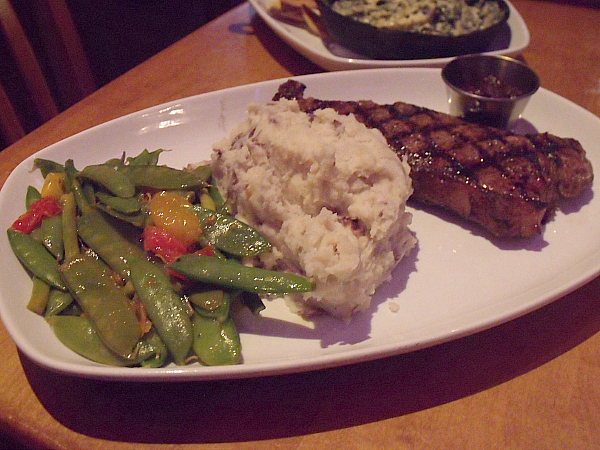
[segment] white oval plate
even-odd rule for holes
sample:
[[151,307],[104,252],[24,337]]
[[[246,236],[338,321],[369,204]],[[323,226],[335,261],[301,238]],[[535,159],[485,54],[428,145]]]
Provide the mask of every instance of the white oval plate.
[[[354,363],[411,351],[465,336],[507,321],[547,304],[587,282],[600,273],[600,198],[588,193],[580,201],[569,204],[545,228],[543,235],[524,241],[491,240],[477,229],[419,209],[410,208],[414,215],[412,227],[419,241],[418,247],[396,270],[392,281],[379,289],[367,313],[359,315],[348,325],[327,316],[308,324],[290,312],[282,300],[272,300],[259,318],[246,314],[236,318],[243,346],[244,364],[226,367],[205,367],[198,365],[152,369],[106,367],[83,359],[60,344],[42,318],[26,310],[32,282],[10,250],[5,232],[0,239],[4,268],[0,273],[0,316],[9,334],[23,353],[38,364],[52,370],[78,376],[131,381],[165,381],[243,378],[305,371]],[[283,80],[275,80],[205,94],[154,107],[102,124],[50,146],[24,161],[11,173],[0,193],[1,227],[5,230],[23,210],[26,187],[30,184],[41,188],[41,177],[38,171],[30,172],[34,156],[62,162],[71,157],[78,168],[126,153],[133,156],[144,149],[166,148],[173,150],[161,156],[161,163],[179,167],[209,158],[212,144],[245,117],[246,105],[251,101],[269,101]],[[406,68],[334,72],[296,77],[308,86],[306,95],[320,98],[352,100],[369,99],[382,103],[400,100],[447,112],[446,94],[438,68]],[[538,130],[579,139],[587,150],[594,167],[600,167],[600,119],[570,102],[541,88],[532,99],[525,112],[525,119]]]
[[[276,19],[269,14],[266,6],[266,0],[249,0],[257,13],[266,24],[285,42],[296,51],[323,69],[331,71],[357,69],[399,67],[443,67],[453,58],[441,58],[402,60],[375,60],[356,53],[333,41],[323,39],[300,27],[292,25]],[[497,36],[484,53],[488,54],[510,56],[516,55],[523,51],[529,45],[530,39],[529,31],[523,19],[517,10],[510,2],[506,1],[509,7],[510,13],[506,28]]]

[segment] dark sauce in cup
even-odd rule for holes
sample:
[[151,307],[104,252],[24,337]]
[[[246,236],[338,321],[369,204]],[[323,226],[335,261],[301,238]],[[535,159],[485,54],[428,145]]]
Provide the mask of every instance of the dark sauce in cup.
[[484,97],[493,98],[498,98],[513,99],[521,96],[525,93],[520,89],[509,84],[499,79],[494,75],[488,75],[482,79],[480,84],[476,86],[470,86],[465,89],[466,92]]

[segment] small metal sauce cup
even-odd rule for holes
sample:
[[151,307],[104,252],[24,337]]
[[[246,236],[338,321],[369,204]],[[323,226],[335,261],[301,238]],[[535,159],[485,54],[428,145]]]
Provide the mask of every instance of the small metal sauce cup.
[[[442,69],[442,77],[447,86],[448,100],[451,114],[472,121],[499,128],[509,128],[518,120],[531,96],[539,89],[539,79],[535,72],[525,64],[512,58],[500,56],[476,54],[458,57],[453,60]],[[488,93],[480,95],[485,83],[490,80],[490,76],[502,86],[516,92],[516,96],[503,93],[498,96],[492,96]]]

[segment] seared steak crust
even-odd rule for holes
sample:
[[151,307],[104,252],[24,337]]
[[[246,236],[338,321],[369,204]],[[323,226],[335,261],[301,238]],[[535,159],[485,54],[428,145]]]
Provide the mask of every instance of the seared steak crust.
[[547,133],[532,135],[520,135],[470,122],[422,107],[400,102],[388,105],[380,105],[370,101],[341,101],[304,98],[305,86],[298,82],[290,80],[281,85],[274,99],[297,99],[303,111],[310,113],[318,109],[332,108],[341,114],[354,114],[358,120],[370,127],[379,129],[397,155],[406,157],[410,166],[414,189],[412,200],[442,207],[482,226],[497,237],[527,237],[541,232],[541,225],[551,216],[560,198],[573,198],[592,185],[593,177],[592,167],[581,145],[574,139],[560,138]]

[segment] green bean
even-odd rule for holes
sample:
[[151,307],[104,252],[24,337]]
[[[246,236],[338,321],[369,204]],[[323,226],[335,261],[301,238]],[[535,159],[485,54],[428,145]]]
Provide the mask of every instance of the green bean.
[[62,260],[64,253],[64,247],[62,223],[63,222],[62,215],[43,218],[41,225],[42,242],[47,249],[58,261]]
[[26,193],[26,209],[29,209],[30,205],[41,198],[41,194],[40,193],[36,188],[32,186],[28,186]]
[[81,192],[87,203],[91,206],[95,206],[97,198],[96,197],[96,191],[93,185],[89,183],[84,183],[80,188]]
[[68,348],[80,355],[92,361],[113,366],[131,366],[137,364],[136,360],[124,358],[110,350],[104,343],[96,330],[90,321],[83,316],[71,316],[53,315],[47,319],[55,334],[59,340]]
[[207,365],[230,365],[239,363],[241,358],[241,345],[238,333],[232,320],[228,319],[222,322],[216,319],[206,317],[200,314],[196,314],[193,319],[194,338],[193,347],[194,351],[200,360]]
[[43,179],[50,173],[61,173],[65,171],[65,167],[60,164],[50,160],[39,158],[34,159],[34,166],[40,169]]
[[77,301],[107,347],[122,357],[127,358],[131,355],[138,340],[141,332],[137,317],[129,299],[117,286],[113,280],[111,271],[99,260],[88,254],[83,254],[65,261],[59,268],[61,274],[70,291]]
[[241,257],[254,256],[267,251],[271,249],[271,244],[259,233],[255,229],[240,221],[228,215],[207,209],[195,204],[194,209],[200,221],[204,233],[204,237],[215,247],[229,254]]
[[68,182],[72,182],[78,174],[78,170],[76,168],[72,159],[67,159],[64,166],[64,171],[68,180],[67,179]]
[[86,245],[92,249],[114,270],[127,279],[129,276],[129,271],[128,260],[133,257],[146,258],[146,252],[140,247],[133,244],[122,234],[118,228],[114,226],[98,211],[93,210],[79,217],[78,222],[78,229],[79,235]]
[[14,253],[24,266],[34,275],[43,280],[50,285],[62,290],[67,288],[62,280],[57,268],[57,263],[54,257],[48,251],[41,242],[38,241],[28,234],[21,233],[10,228],[7,232],[9,243]]
[[86,213],[87,211],[91,210],[90,202],[88,198],[86,193],[77,179],[76,179],[78,172],[74,165],[73,161],[74,160],[70,159],[65,162],[65,171],[66,175],[65,184],[67,191],[72,193],[74,195],[77,206],[82,213]]
[[149,261],[145,258],[131,258],[129,262],[132,281],[139,299],[144,305],[148,315],[159,335],[169,350],[176,364],[180,365],[184,364],[192,345],[193,335],[191,322],[182,300],[175,292],[163,267]]
[[120,172],[130,180],[136,187],[150,188],[165,190],[194,189],[207,185],[197,174],[191,171],[181,170],[165,166],[130,166],[121,167]]
[[45,317],[47,318],[53,315],[59,314],[72,304],[74,300],[74,298],[70,292],[66,292],[52,289],[49,294],[46,308]]
[[138,156],[132,157],[127,158],[127,162],[130,166],[143,165],[157,165],[159,158],[160,154],[164,151],[164,149],[160,149],[150,152],[145,148]]
[[213,199],[215,203],[217,212],[218,211],[226,214],[230,213],[228,206],[225,200],[222,196],[218,188],[215,183],[211,181],[211,183],[208,189],[210,195]]
[[62,220],[63,249],[64,257],[71,258],[79,253],[79,243],[77,229],[76,207],[74,193],[67,193],[62,195],[60,201],[62,207],[61,222]]
[[313,289],[313,283],[308,279],[299,275],[245,266],[233,260],[225,260],[213,257],[189,254],[181,257],[169,265],[172,270],[194,280],[234,289],[238,289],[247,292],[270,294],[273,293],[277,294],[299,292],[307,292]]
[[27,309],[39,315],[43,314],[46,308],[48,301],[51,288],[49,284],[37,277],[33,275],[32,280],[33,284],[30,299],[27,305]]
[[103,164],[86,166],[83,170],[79,172],[79,176],[89,179],[102,186],[115,195],[122,198],[130,198],[134,196],[135,192],[135,184],[118,168]]

